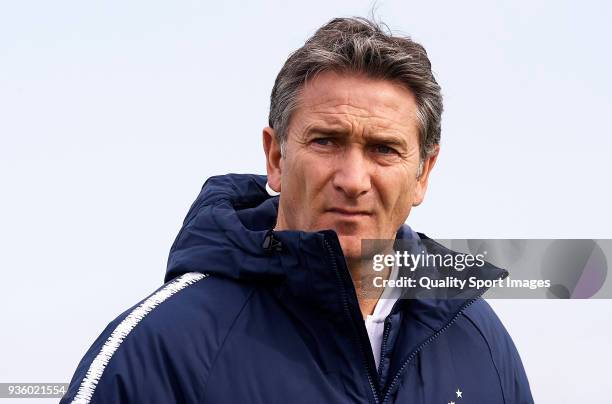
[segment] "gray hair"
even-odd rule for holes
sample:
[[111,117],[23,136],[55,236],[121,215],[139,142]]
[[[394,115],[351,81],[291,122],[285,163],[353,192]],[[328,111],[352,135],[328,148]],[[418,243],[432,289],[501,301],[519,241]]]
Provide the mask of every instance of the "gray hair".
[[419,130],[420,162],[417,177],[421,174],[424,160],[433,153],[435,146],[439,144],[441,131],[442,97],[439,86],[431,70],[431,65],[424,47],[407,37],[393,36],[387,26],[361,17],[352,18],[335,18],[320,28],[315,33],[305,44],[290,55],[277,76],[271,95],[269,126],[274,129],[283,155],[291,116],[297,105],[299,96],[307,81],[323,71],[364,74],[370,77],[384,79],[402,84],[412,92],[416,99]]

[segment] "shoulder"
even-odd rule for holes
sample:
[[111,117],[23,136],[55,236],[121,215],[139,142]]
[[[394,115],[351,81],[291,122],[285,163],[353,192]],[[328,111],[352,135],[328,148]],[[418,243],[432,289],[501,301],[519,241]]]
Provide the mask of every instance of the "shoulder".
[[462,314],[470,320],[481,332],[485,332],[486,334],[491,336],[497,333],[508,335],[505,328],[496,314],[489,304],[482,298],[478,298],[476,301],[464,310]]
[[142,343],[154,338],[157,343],[162,342],[170,344],[186,343],[190,340],[219,339],[223,337],[250,297],[254,287],[225,278],[194,272],[190,272],[177,277],[163,285],[150,295],[123,313],[108,325],[116,325],[112,332],[129,333],[130,339],[126,337],[123,343],[137,342]]
[[464,310],[462,314],[488,344],[495,359],[507,356],[518,357],[518,353],[509,334],[499,318],[489,304],[484,299],[480,298]]
[[75,402],[131,402],[172,403],[180,396],[183,402],[198,402],[199,387],[203,385],[217,353],[231,329],[234,322],[252,294],[252,288],[234,281],[191,271],[168,282],[110,322],[85,355],[77,369],[62,403]]
[[462,312],[463,317],[467,322],[480,336],[488,348],[491,359],[497,370],[506,402],[513,403],[532,403],[529,383],[519,354],[511,337],[499,318],[489,304],[484,299],[480,298]]

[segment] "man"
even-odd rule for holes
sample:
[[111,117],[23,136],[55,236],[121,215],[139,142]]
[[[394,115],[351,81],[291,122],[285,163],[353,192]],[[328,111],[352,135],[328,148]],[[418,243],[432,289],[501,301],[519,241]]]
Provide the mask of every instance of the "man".
[[[81,361],[62,402],[93,403],[288,403],[533,403],[521,360],[505,329],[477,291],[461,299],[401,299],[392,294],[385,299],[361,293],[361,241],[365,239],[426,239],[403,224],[412,209],[423,201],[430,173],[438,156],[442,99],[424,48],[407,38],[390,36],[369,20],[356,18],[331,20],[288,59],[277,77],[272,93],[269,126],[262,131],[268,176],[230,175],[210,178],[189,211],[170,253],[165,285],[110,323]],[[491,278],[504,277],[505,272],[489,265]]]

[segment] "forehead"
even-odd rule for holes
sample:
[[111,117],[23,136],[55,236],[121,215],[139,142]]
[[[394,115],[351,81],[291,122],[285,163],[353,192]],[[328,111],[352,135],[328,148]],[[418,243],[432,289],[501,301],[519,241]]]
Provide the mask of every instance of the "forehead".
[[306,83],[299,97],[297,107],[294,113],[294,118],[301,120],[315,120],[323,122],[338,123],[348,120],[362,121],[377,125],[388,126],[402,125],[410,127],[416,125],[416,100],[411,91],[401,84],[383,79],[369,77],[361,74],[341,73],[330,71],[324,71]]

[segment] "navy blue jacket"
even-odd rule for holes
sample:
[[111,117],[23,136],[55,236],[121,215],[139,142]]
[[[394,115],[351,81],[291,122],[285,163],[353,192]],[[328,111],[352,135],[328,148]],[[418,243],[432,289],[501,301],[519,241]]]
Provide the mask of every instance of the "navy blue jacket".
[[[356,294],[336,233],[330,230],[317,232],[286,231],[270,232],[276,221],[278,197],[270,197],[265,190],[266,177],[253,175],[228,175],[210,178],[191,207],[170,252],[165,284],[145,299],[120,315],[108,325],[81,360],[62,403],[371,403],[463,403],[504,404],[532,403],[529,385],[517,350],[500,321],[478,292],[463,299],[400,299],[386,319],[380,366],[377,370]],[[493,277],[504,276],[503,271],[491,266]],[[407,227],[400,228],[396,237],[406,237]]]

